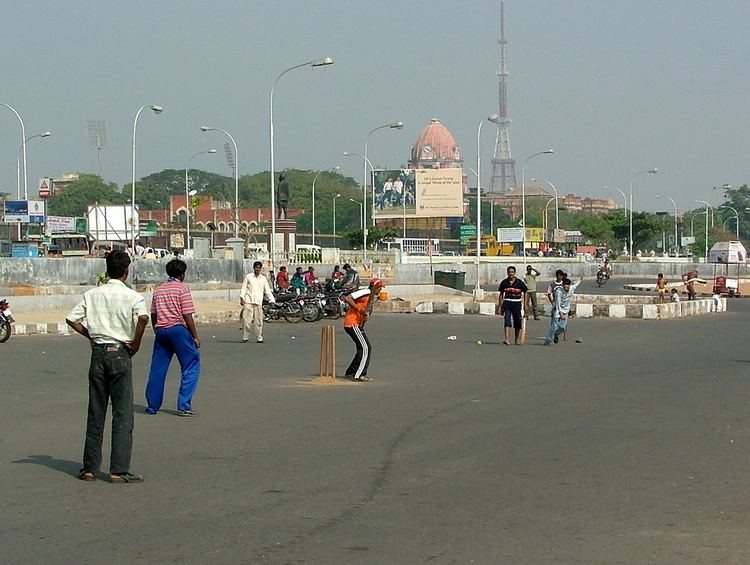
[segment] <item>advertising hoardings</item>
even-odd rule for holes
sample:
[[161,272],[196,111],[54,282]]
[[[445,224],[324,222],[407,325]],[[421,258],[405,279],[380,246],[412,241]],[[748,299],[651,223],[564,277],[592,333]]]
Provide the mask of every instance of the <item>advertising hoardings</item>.
[[429,218],[463,217],[462,177],[463,173],[461,168],[449,168],[447,169],[415,169],[375,170],[374,175],[373,207],[375,218],[401,218],[406,217]]
[[45,206],[43,201],[29,200],[7,200],[3,202],[4,208],[4,221],[8,223],[34,223],[43,224],[45,220]]

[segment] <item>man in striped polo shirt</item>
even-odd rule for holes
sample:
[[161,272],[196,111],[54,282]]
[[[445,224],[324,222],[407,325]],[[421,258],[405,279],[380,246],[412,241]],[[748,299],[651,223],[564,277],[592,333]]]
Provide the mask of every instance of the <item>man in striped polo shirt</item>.
[[511,328],[514,329],[515,337],[514,341],[516,345],[520,345],[519,339],[522,326],[522,306],[525,301],[525,295],[528,289],[525,283],[516,277],[516,268],[510,265],[507,269],[507,278],[501,281],[498,291],[499,295],[498,307],[500,315],[504,316],[504,336],[503,345],[510,345],[510,340]]
[[148,406],[145,412],[153,416],[158,412],[163,402],[165,382],[172,356],[176,354],[181,368],[181,378],[177,403],[178,415],[188,417],[197,415],[192,408],[192,398],[196,390],[200,374],[200,341],[193,318],[195,311],[193,300],[189,289],[184,283],[187,264],[178,258],[167,262],[166,269],[169,279],[153,292],[151,310],[151,319],[155,334],[155,338],[150,371],[145,393]]
[[349,307],[346,313],[344,323],[344,329],[354,343],[356,348],[355,355],[345,372],[346,378],[356,381],[368,381],[372,380],[367,376],[372,350],[372,346],[364,330],[364,326],[369,317],[373,306],[384,286],[381,279],[374,277],[370,280],[368,288],[356,290],[345,296],[345,301]]

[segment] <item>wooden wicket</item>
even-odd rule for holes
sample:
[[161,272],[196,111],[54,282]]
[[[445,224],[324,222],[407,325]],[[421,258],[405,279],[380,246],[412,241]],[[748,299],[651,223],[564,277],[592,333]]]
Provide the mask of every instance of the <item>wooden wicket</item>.
[[335,345],[335,328],[332,324],[321,327],[321,341],[320,364],[320,377],[335,378],[336,374]]

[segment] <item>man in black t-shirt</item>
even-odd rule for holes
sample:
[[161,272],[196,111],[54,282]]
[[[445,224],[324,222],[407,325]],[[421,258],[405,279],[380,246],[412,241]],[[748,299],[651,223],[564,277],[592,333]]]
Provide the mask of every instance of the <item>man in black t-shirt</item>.
[[512,266],[507,268],[507,278],[500,283],[499,290],[499,297],[498,306],[500,315],[504,315],[504,345],[510,345],[510,332],[512,326],[515,331],[515,342],[518,346],[520,334],[522,327],[522,306],[528,289],[525,283],[521,280],[516,278],[516,268]]

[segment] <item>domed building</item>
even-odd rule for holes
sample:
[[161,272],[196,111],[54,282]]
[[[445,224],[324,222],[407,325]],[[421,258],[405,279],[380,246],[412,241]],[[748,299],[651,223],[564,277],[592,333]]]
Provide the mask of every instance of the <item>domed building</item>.
[[410,168],[420,169],[429,168],[462,168],[463,164],[458,146],[452,134],[438,119],[433,118],[427,126],[421,132],[411,150]]

